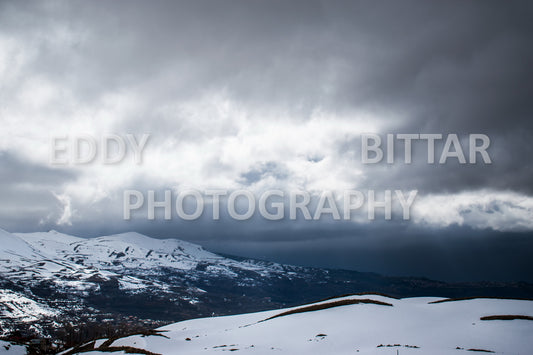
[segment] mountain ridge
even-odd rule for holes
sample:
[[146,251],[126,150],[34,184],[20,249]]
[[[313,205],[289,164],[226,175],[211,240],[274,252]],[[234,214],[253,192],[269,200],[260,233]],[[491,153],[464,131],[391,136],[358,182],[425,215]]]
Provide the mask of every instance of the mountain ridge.
[[[175,239],[156,239],[134,232],[130,232],[91,238],[76,237],[54,231],[31,233],[12,233],[1,231],[0,236],[0,285],[3,290],[0,306],[0,336],[7,338],[15,336],[32,337],[50,336],[62,340],[62,347],[97,336],[107,335],[110,330],[123,332],[127,329],[149,329],[169,323],[193,318],[261,311],[288,307],[349,293],[378,292],[395,297],[430,296],[455,297],[485,296],[533,298],[533,285],[525,283],[448,283],[421,278],[386,277],[378,274],[344,270],[323,269],[288,265],[212,253],[195,244]],[[19,317],[20,304],[28,305],[28,317]]]

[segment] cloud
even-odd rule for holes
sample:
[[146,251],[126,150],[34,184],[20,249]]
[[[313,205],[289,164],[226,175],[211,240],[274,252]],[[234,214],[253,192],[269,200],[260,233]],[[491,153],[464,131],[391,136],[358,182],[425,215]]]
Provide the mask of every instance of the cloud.
[[482,190],[484,191],[466,192],[450,195],[428,195],[420,199],[414,206],[413,216],[415,222],[436,227],[447,227],[451,225],[468,226],[479,229],[491,229],[501,231],[525,231],[533,229],[533,198],[510,192],[497,192]]
[[62,214],[62,208],[56,203],[58,202],[54,196],[54,191],[63,189],[66,185],[75,181],[77,177],[77,173],[64,169],[52,169],[48,167],[32,163],[21,157],[17,154],[9,151],[0,151],[0,193],[2,200],[0,207],[0,224],[6,228],[17,230],[23,229],[32,230],[39,229],[44,226],[52,227],[54,224],[50,222]]
[[59,195],[55,194],[54,195],[57,199],[62,205],[63,207],[63,211],[60,217],[57,219],[56,224],[59,226],[67,225],[70,226],[72,225],[72,221],[71,223],[72,216],[75,211],[72,211],[71,206],[71,200],[69,196],[64,194]]
[[[248,188],[257,193],[267,188],[304,189],[316,194],[324,190],[366,189],[417,189],[419,193],[412,228],[447,230],[457,225],[475,230],[531,231],[532,174],[533,104],[530,98],[533,91],[532,5],[526,1],[500,2],[447,1],[439,4],[407,0],[388,4],[368,1],[286,1],[252,2],[158,1],[153,3],[113,1],[105,6],[94,2],[0,2],[0,124],[0,147],[4,164],[0,171],[4,201],[0,223],[7,228],[44,229],[58,224],[85,235],[108,230],[138,229],[146,232],[179,230],[191,238],[215,238],[225,231],[242,230],[242,234],[266,232],[272,240],[278,233],[285,238],[313,238],[317,233],[283,234],[286,224],[222,224],[155,223],[144,220],[127,223],[121,220],[123,189]],[[388,133],[484,133],[490,136],[493,165],[429,165],[424,163],[361,165],[358,136],[363,132]],[[54,168],[49,166],[50,137],[89,134],[99,138],[106,133],[152,134],[142,166],[127,161],[109,167],[100,163]],[[347,230],[372,230],[375,225],[360,221],[344,226],[327,224],[293,225],[296,230],[327,228],[326,236]],[[413,155],[424,158],[425,150],[415,148]]]
[[[530,66],[533,50],[527,45],[532,29],[529,19],[530,6],[521,2],[504,5],[492,1],[482,8],[470,2],[448,2],[437,6],[415,1],[389,5],[360,2],[253,3],[246,7],[198,2],[159,2],[154,6],[141,3],[125,12],[119,0],[105,9],[94,4],[58,2],[25,6],[3,1],[0,40],[2,57],[1,78],[8,94],[2,98],[2,148],[16,150],[33,164],[48,164],[49,136],[91,134],[98,136],[107,132],[153,134],[145,164],[139,168],[124,164],[108,169],[98,164],[70,168],[81,175],[61,191],[80,203],[91,203],[120,191],[122,186],[142,177],[144,184],[235,188],[243,184],[264,188],[268,185],[315,190],[354,188],[417,188],[422,193],[458,193],[488,189],[532,193],[530,164],[523,164],[531,154],[531,104],[527,94],[533,91]],[[388,168],[360,166],[356,136],[363,132],[490,133],[494,165],[470,167],[451,164],[435,168],[424,164]],[[260,170],[269,165],[284,169],[270,174]]]

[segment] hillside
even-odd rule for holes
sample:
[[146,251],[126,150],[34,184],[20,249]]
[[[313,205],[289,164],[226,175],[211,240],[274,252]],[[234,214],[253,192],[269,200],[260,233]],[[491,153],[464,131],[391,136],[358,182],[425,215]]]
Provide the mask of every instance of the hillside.
[[85,345],[85,350],[80,352],[73,350],[66,354],[88,353],[97,354],[109,351],[129,348],[131,352],[153,354],[191,354],[218,353],[227,351],[242,354],[409,354],[455,355],[482,353],[515,354],[530,354],[533,347],[533,321],[521,319],[511,320],[480,320],[488,315],[520,315],[533,318],[533,301],[498,299],[479,299],[436,302],[443,299],[426,297],[397,299],[375,295],[363,295],[339,298],[300,307],[232,316],[197,319],[177,323],[160,328],[152,335],[136,335],[112,340],[104,339]]
[[420,278],[404,277],[388,277],[375,274],[344,270],[332,270],[286,265],[270,262],[218,255],[194,244],[176,239],[155,239],[133,232],[94,238],[81,238],[53,231],[41,233],[15,234],[0,230],[0,338],[25,342],[33,338],[51,337],[59,349],[99,337],[122,335],[137,331],[144,331],[174,322],[196,318],[237,314],[284,308],[349,293],[379,292],[396,297],[431,296],[452,297],[484,296],[533,298],[533,286],[525,283],[469,283],[453,284]]

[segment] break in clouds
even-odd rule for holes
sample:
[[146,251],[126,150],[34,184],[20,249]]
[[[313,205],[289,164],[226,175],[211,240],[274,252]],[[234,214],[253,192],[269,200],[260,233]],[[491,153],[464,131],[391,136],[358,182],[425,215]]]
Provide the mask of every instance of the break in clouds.
[[[310,230],[324,230],[320,237],[350,234],[361,235],[383,226],[382,222],[352,221],[352,225],[323,223],[237,224],[155,224],[145,219],[127,223],[122,219],[124,190],[154,191],[196,189],[250,190],[256,193],[270,189],[310,191],[381,190],[418,191],[409,223],[391,221],[402,235],[409,229],[436,231],[459,227],[479,231],[528,232],[533,230],[532,100],[533,84],[532,5],[525,1],[502,2],[450,1],[443,2],[401,1],[386,3],[370,1],[213,1],[97,2],[73,1],[26,2],[4,1],[0,2],[0,94],[2,203],[0,225],[14,231],[60,228],[85,235],[122,230],[157,231],[158,235],[215,238],[221,233],[232,238],[268,233],[294,240],[317,238]],[[360,158],[360,135],[371,132],[384,137],[388,134],[457,134],[468,158],[468,134],[481,134],[490,137],[490,163],[463,164],[451,158],[443,164],[427,164],[425,148],[413,147],[411,164],[400,163],[403,151],[394,151],[395,163],[364,164]],[[101,136],[108,134],[151,134],[142,164],[132,164],[130,158],[113,165],[97,163],[59,166],[49,165],[51,137]],[[435,148],[442,151],[444,139]]]

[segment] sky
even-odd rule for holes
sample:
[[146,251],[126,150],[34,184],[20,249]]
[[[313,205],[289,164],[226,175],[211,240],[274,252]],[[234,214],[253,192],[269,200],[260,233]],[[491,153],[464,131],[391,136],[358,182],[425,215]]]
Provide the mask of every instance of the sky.
[[[393,1],[17,1],[0,0],[0,228],[13,232],[57,230],[86,237],[134,230],[157,238],[182,238],[215,251],[294,264],[453,280],[533,281],[533,68],[533,6],[528,1]],[[128,189],[152,191],[161,199],[165,190],[245,189],[257,194],[269,189],[308,191],[316,199],[322,191],[418,190],[410,220],[377,218],[370,222],[364,215],[345,222],[328,219],[266,221],[256,216],[246,221],[236,221],[224,215],[217,222],[206,216],[194,221],[149,219],[140,210],[129,222],[123,219],[123,192]],[[491,164],[460,164],[452,158],[444,164],[427,164],[425,147],[414,144],[412,165],[403,163],[400,142],[395,163],[363,164],[361,160],[361,134],[457,134],[466,148],[469,133],[489,136]],[[107,165],[98,159],[88,164],[50,164],[52,138],[89,136],[99,140],[107,134],[149,136],[141,164],[135,164],[130,150],[121,163]],[[435,151],[444,149],[439,141]]]

